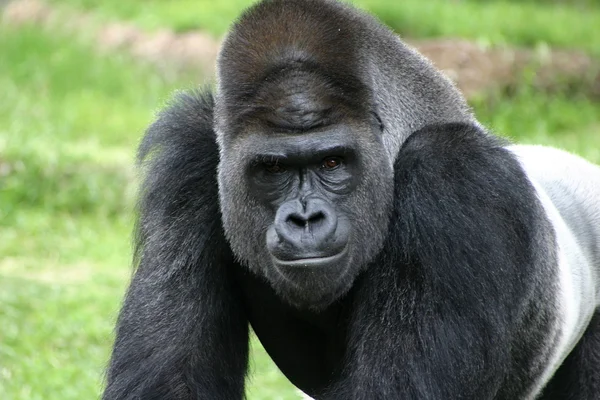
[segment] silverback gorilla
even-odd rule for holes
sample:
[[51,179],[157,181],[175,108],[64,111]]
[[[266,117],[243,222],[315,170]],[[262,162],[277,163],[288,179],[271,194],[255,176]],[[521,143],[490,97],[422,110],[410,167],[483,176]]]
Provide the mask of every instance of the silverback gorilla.
[[103,399],[189,399],[232,400],[243,399],[250,325],[278,367],[298,388],[317,399],[507,399],[600,399],[600,168],[566,152],[542,147],[510,145],[491,135],[475,120],[460,93],[427,61],[372,18],[344,4],[329,0],[266,0],[245,11],[226,37],[218,61],[218,84],[214,96],[208,91],[180,94],[149,128],[138,153],[146,174],[140,193],[135,260],[137,267],[121,311]]

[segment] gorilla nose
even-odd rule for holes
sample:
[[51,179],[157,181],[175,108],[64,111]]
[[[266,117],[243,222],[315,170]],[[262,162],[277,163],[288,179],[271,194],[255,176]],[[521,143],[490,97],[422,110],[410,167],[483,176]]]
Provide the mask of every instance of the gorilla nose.
[[330,206],[326,201],[319,199],[307,199],[304,205],[298,200],[296,200],[284,203],[278,210],[275,219],[275,229],[279,239],[292,245],[303,248],[313,245],[317,251],[334,235],[337,227],[337,216]]
[[286,222],[298,228],[310,231],[312,231],[314,227],[323,222],[326,218],[322,210],[318,210],[311,213],[293,213],[288,216]]

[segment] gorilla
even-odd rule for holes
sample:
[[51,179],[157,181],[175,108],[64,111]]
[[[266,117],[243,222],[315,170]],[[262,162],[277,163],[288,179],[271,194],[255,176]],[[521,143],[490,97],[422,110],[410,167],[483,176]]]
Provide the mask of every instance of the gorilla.
[[541,147],[513,145],[494,136],[477,122],[459,91],[426,60],[371,17],[333,0],[265,0],[246,11],[230,30],[218,57],[216,89],[180,93],[149,128],[138,151],[145,174],[140,193],[134,262],[136,268],[119,317],[104,399],[243,399],[250,325],[278,367],[299,389],[316,399],[571,399],[600,399],[600,168],[563,151]]

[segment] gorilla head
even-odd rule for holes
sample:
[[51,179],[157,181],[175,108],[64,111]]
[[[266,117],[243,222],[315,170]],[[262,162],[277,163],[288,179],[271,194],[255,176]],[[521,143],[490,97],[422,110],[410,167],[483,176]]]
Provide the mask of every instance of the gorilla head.
[[393,171],[381,138],[381,125],[369,106],[371,101],[368,89],[357,85],[350,87],[333,71],[319,69],[291,57],[279,68],[272,69],[256,82],[251,82],[253,87],[247,98],[235,100],[235,104],[249,104],[238,113],[237,123],[220,126],[227,139],[221,141],[221,158],[219,168],[220,196],[225,230],[236,255],[254,271],[266,277],[278,293],[294,305],[318,308],[327,305],[349,289],[357,273],[381,248],[386,230],[393,188]]
[[[453,87],[422,58],[407,48],[392,34],[382,27],[373,33],[374,20],[337,2],[288,1],[283,8],[275,2],[262,2],[245,13],[232,29],[221,50],[218,65],[218,83],[215,123],[220,150],[219,189],[224,228],[236,257],[258,274],[267,278],[280,296],[297,306],[319,308],[329,304],[349,289],[355,277],[380,250],[387,231],[393,188],[393,162],[401,143],[410,132],[424,124],[439,119],[470,119],[468,109]],[[391,64],[377,61],[381,58],[401,57],[399,70],[389,71],[376,67]],[[392,49],[389,54],[372,52],[370,43],[375,40]],[[427,76],[427,84],[419,87],[419,76]],[[402,77],[408,74],[417,77],[409,82]],[[348,28],[348,19],[361,21]],[[385,97],[393,91],[393,104]],[[431,85],[431,75],[439,77]],[[287,29],[292,21],[296,29]]]

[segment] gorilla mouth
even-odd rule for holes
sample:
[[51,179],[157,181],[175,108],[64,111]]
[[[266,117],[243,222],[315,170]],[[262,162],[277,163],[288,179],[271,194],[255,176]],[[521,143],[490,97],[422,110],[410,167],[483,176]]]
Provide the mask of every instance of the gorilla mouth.
[[344,246],[344,248],[338,253],[334,255],[322,257],[320,256],[300,258],[288,260],[282,260],[278,258],[273,256],[273,260],[278,267],[291,268],[314,268],[330,266],[336,264],[346,256],[348,246]]
[[285,299],[291,304],[301,309],[305,308],[320,309],[324,308],[350,288],[348,284],[352,282],[348,275],[348,269],[350,258],[349,246],[347,245],[339,252],[331,256],[312,256],[287,260],[282,260],[272,256],[272,261],[279,279],[270,280],[278,295]]

